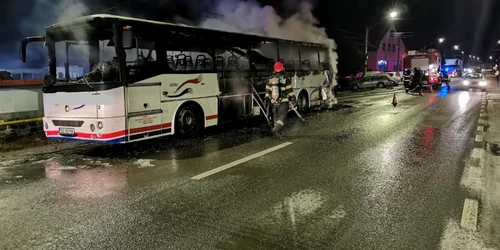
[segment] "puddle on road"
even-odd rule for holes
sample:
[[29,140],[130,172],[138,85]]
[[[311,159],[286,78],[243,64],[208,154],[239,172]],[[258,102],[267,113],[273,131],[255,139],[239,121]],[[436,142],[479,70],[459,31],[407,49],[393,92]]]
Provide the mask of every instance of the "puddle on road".
[[38,156],[38,158],[25,159],[21,160],[13,160],[5,161],[0,163],[0,183],[2,182],[9,183],[23,181],[35,181],[52,176],[51,173],[56,172],[70,172],[78,170],[90,169],[109,168],[114,166],[114,163],[104,159],[94,159],[79,155],[54,155],[48,158],[46,156]]

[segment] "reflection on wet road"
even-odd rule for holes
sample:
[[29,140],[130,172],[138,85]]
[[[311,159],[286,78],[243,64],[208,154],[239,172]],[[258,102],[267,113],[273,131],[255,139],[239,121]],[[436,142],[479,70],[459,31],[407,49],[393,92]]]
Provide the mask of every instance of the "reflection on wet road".
[[[265,133],[268,127],[261,125],[213,133],[203,140],[181,141],[166,139],[132,145],[91,147],[6,160],[0,166],[0,249],[308,249],[433,249],[438,246],[446,220],[458,217],[461,198],[459,184],[465,155],[473,145],[474,120],[478,115],[481,93],[442,90],[422,97],[400,94],[396,109],[391,104],[392,96],[371,96],[344,101],[345,106],[336,111],[312,112],[306,115],[306,124],[293,118],[283,140],[270,139]],[[202,178],[192,178],[204,173],[213,173]]]

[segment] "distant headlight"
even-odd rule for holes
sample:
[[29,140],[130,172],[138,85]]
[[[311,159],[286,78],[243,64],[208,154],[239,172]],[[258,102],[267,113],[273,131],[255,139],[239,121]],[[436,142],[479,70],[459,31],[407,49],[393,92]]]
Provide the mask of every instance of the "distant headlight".
[[486,86],[487,84],[487,82],[486,81],[483,81],[479,82],[479,85],[482,86]]
[[463,85],[468,85],[471,83],[469,81],[465,80],[464,82],[463,80]]

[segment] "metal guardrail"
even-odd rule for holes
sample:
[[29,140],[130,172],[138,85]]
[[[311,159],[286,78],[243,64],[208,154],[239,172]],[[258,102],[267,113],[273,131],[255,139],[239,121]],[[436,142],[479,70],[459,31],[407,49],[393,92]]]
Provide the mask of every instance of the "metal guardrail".
[[31,119],[26,119],[10,121],[0,122],[0,127],[5,126],[15,125],[27,123],[36,122],[40,122],[44,119],[40,118],[29,118]]
[[0,80],[0,87],[6,87],[23,86],[39,86],[43,85],[43,80]]

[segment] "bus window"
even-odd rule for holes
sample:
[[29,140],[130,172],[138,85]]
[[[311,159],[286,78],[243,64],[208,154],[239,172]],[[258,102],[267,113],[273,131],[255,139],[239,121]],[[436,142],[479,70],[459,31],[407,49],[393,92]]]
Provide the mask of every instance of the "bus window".
[[167,56],[167,61],[168,65],[171,69],[175,69],[175,64],[173,56],[171,55],[172,56]]
[[221,70],[220,71],[224,70],[225,62],[224,63],[224,58],[220,56],[217,56],[215,59],[215,63],[217,70]]
[[230,56],[228,59],[228,69],[231,70],[235,70],[239,69],[238,64],[238,60],[236,56]]
[[207,67],[207,63],[211,63],[209,64],[212,65],[212,58],[208,53],[208,49],[206,48],[184,46],[170,45],[170,46],[165,53],[166,53],[169,69],[175,71],[183,71],[187,72],[194,71],[199,71],[212,70],[212,66]]

